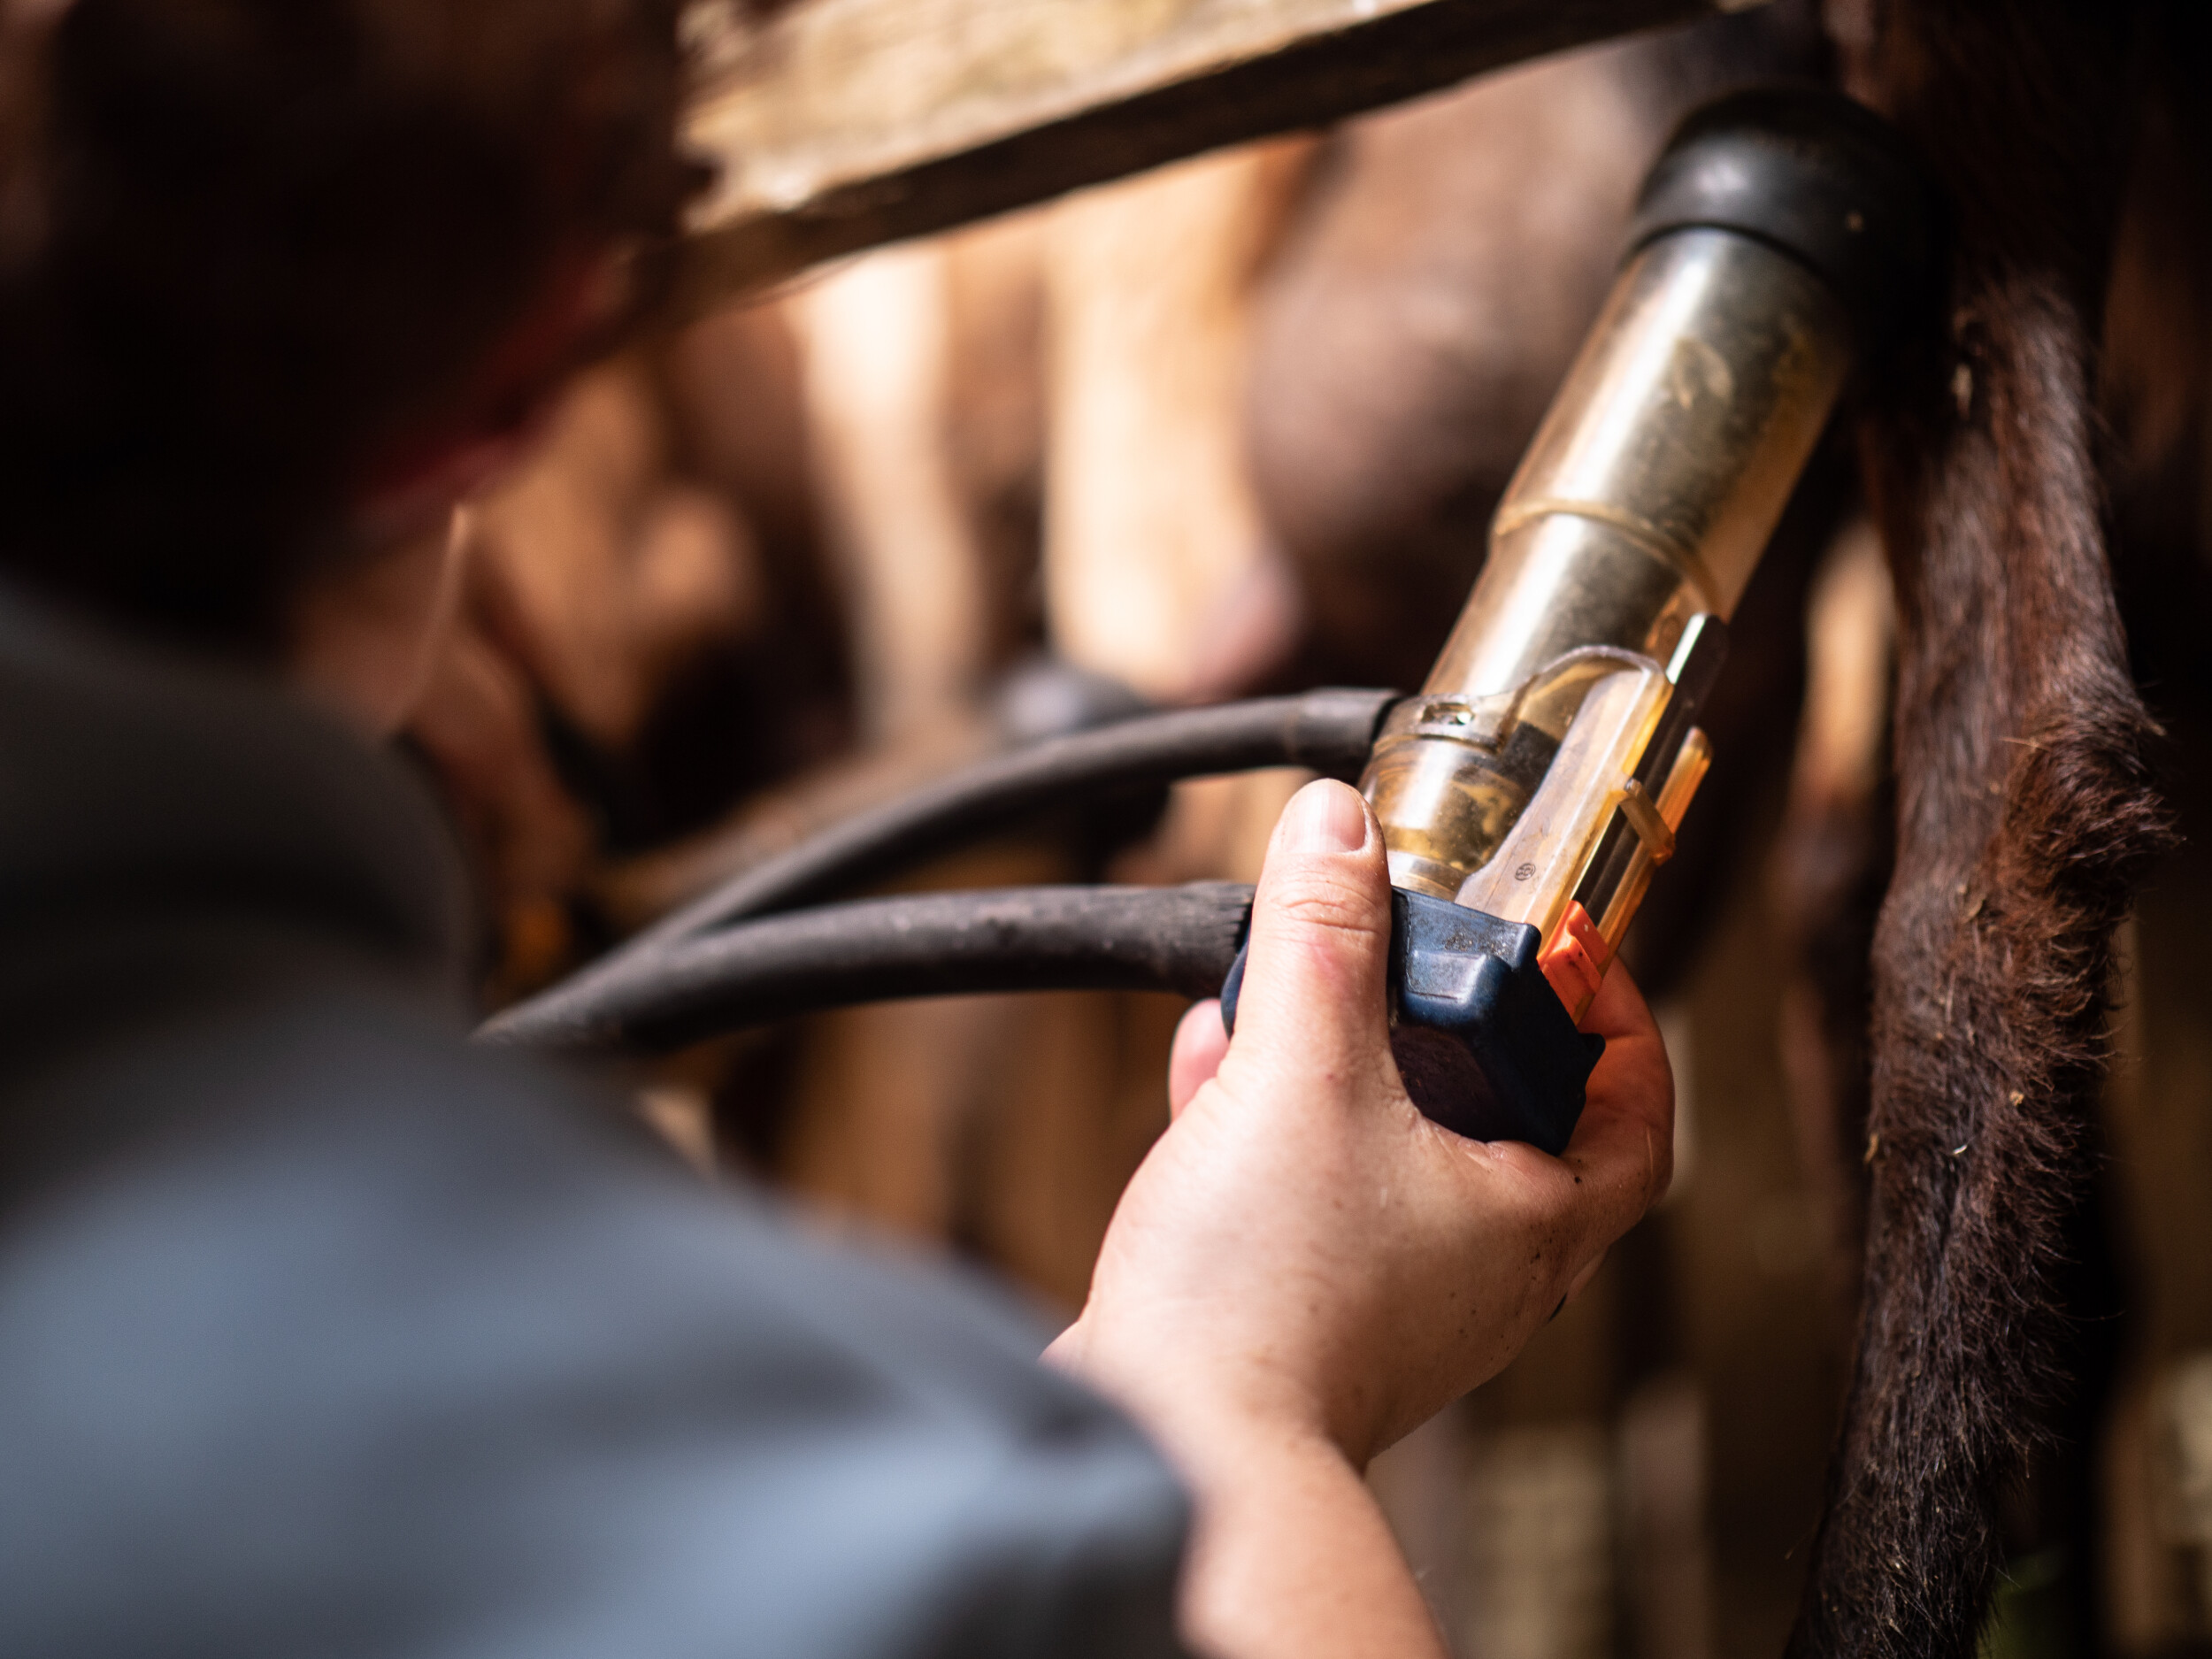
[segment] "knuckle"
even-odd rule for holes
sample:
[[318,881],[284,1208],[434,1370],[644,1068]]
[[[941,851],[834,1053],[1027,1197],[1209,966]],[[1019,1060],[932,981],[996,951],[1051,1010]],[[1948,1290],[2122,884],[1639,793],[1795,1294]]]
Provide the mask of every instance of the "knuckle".
[[1514,1195],[1513,1214],[1515,1221],[1525,1231],[1539,1236],[1551,1236],[1572,1226],[1577,1219],[1577,1201],[1581,1194],[1569,1184],[1558,1181],[1548,1171],[1540,1171],[1519,1185]]
[[1327,870],[1308,869],[1291,872],[1274,893],[1272,909],[1285,925],[1303,931],[1357,936],[1363,941],[1374,940],[1386,926],[1387,910],[1363,887]]

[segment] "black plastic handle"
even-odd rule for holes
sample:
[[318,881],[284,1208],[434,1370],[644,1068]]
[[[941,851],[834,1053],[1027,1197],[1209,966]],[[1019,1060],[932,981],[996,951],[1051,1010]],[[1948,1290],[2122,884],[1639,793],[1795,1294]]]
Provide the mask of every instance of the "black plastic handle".
[[[1453,1132],[1480,1141],[1519,1140],[1557,1156],[1566,1148],[1583,1108],[1587,1079],[1605,1048],[1603,1038],[1578,1031],[1537,964],[1541,941],[1536,929],[1427,895],[1394,889],[1389,990],[1393,1051],[1409,1093],[1425,1116]],[[1222,991],[1222,1018],[1233,1034],[1249,942],[1238,952]]]

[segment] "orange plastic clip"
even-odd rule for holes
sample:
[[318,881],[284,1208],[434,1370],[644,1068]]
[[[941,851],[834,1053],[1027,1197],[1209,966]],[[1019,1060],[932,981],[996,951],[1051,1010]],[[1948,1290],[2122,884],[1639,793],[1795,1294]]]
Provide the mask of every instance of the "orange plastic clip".
[[1538,956],[1540,968],[1571,1016],[1579,1021],[1600,987],[1612,952],[1605,938],[1580,902],[1570,901],[1551,940]]

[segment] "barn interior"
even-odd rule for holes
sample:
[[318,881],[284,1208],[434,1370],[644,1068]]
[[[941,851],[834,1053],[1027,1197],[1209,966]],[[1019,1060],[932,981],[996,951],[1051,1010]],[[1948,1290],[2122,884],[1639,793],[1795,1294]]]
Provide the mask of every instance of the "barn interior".
[[[420,679],[403,742],[438,787],[489,896],[480,959],[484,1012],[512,1006],[698,895],[844,818],[981,756],[1133,713],[1323,686],[1419,686],[1480,563],[1489,517],[1611,283],[1638,180],[1677,121],[1717,94],[1755,81],[1837,80],[1862,18],[1853,4],[1587,5],[1566,23],[1507,4],[1075,0],[1009,13],[973,0],[698,0],[687,26],[700,81],[694,141],[720,164],[661,330],[595,369],[565,399],[537,458],[457,517],[460,626]],[[1742,1659],[1782,1650],[1799,1608],[1852,1364],[1869,1211],[1870,952],[1896,860],[1895,606],[1847,410],[1816,455],[1737,615],[1732,662],[1706,717],[1717,761],[1627,949],[1666,1032],[1680,1100],[1673,1190],[1510,1369],[1380,1459],[1371,1475],[1448,1636],[1465,1659]],[[2211,154],[2200,100],[2147,71],[2133,101],[2093,379],[2115,583],[2179,830],[2122,931],[2091,1202],[2070,1220],[2066,1300],[2074,1379],[1999,1518],[2005,1566],[1980,1623],[1989,1655],[2212,1654],[2212,1256],[2200,1193],[2212,1153],[2212,1021],[2193,972],[2211,914],[2212,664],[2199,634],[2211,580]],[[1071,992],[856,1006],[720,1037],[625,1071],[641,1113],[703,1170],[772,1185],[827,1227],[881,1233],[1008,1275],[1050,1320],[1073,1317],[1117,1195],[1168,1117],[1162,1080],[1179,998]],[[1302,775],[1278,770],[1193,782],[1002,835],[900,879],[926,888],[1054,881],[1253,880],[1272,819]],[[1162,42],[1233,12],[1263,32],[1234,75],[1177,101]],[[2208,31],[2182,7],[2149,7],[2143,27],[2172,62],[2204,61]],[[1352,14],[1437,30],[1362,38]],[[1077,104],[1023,104],[1048,82]]]

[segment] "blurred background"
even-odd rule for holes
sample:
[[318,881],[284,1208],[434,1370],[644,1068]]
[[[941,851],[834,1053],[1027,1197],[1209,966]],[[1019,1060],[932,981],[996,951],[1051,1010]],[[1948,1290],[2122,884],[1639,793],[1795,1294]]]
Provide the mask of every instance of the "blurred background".
[[[1540,60],[1324,133],[1217,153],[941,236],[854,257],[603,365],[567,397],[541,457],[469,513],[466,618],[405,741],[446,799],[489,896],[480,976],[488,1012],[543,986],[681,901],[834,819],[998,747],[1131,711],[1329,683],[1417,687],[1479,565],[1488,515],[1608,288],[1636,181],[1681,113],[1739,82],[1823,71],[1814,9],[1787,4]],[[1888,580],[1839,436],[1815,465],[1741,611],[1710,726],[1718,760],[1631,943],[1669,1038],[1681,1103],[1674,1192],[1509,1371],[1381,1460],[1372,1476],[1451,1640],[1468,1659],[1725,1659],[1778,1653],[1793,1611],[1848,1360],[1863,1198],[1866,949],[1888,869]],[[1065,995],[887,1005],[806,1019],[706,1045],[636,1078],[640,1110],[701,1166],[771,1182],[829,1219],[987,1264],[1024,1287],[1047,1321],[1072,1316],[1120,1187],[1165,1122],[1164,1061],[1181,1003],[1162,996]],[[2197,1177],[2212,1152],[2212,1019],[2197,988],[2194,943],[2212,915],[2212,860],[2186,842],[2131,932],[2101,1233],[2084,1240],[2079,1296],[2092,1369],[2042,1505],[2068,1540],[2017,1559],[1988,1644],[1993,1653],[2212,1653],[2212,1219]],[[2204,411],[2154,388],[2162,334],[2159,296],[2200,276],[2164,256],[2147,212],[2115,286],[2106,375],[2123,486],[2115,505],[2142,672],[2182,753],[2202,724],[2207,664],[2168,616],[2204,582]],[[1294,773],[1200,781],[961,855],[917,885],[1251,878]],[[2202,768],[2176,777],[2185,834],[2207,814]]]

